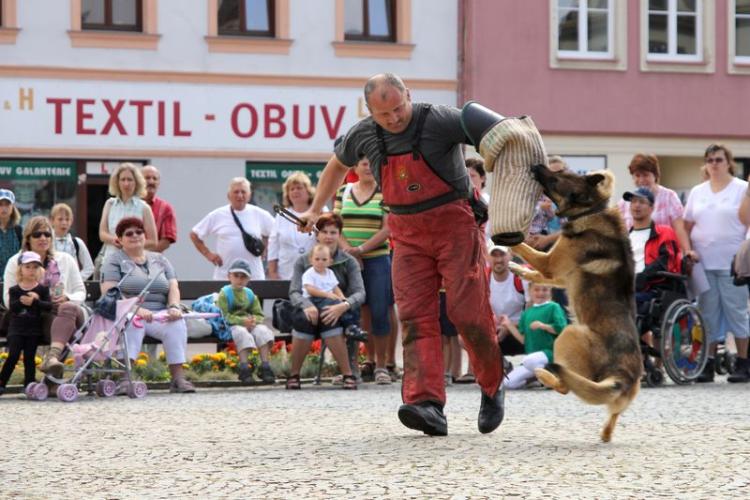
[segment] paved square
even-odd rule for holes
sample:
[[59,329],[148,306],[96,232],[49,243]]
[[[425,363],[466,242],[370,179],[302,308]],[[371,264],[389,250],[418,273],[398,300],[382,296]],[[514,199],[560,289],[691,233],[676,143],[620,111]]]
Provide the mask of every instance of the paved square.
[[481,436],[475,427],[480,395],[477,386],[452,386],[448,390],[449,437],[432,439],[402,427],[396,418],[401,386],[384,387],[367,384],[354,393],[327,386],[292,392],[279,387],[202,390],[192,395],[173,395],[155,390],[143,400],[85,398],[73,404],[22,401],[15,395],[0,397],[0,413],[5,433],[0,470],[0,498],[503,498],[740,498],[750,490],[750,386],[726,384],[723,379],[716,385],[645,389],[619,422],[612,444],[601,444],[598,434],[605,417],[603,409],[582,404],[571,395],[564,397],[543,389],[513,392],[508,395],[506,420],[496,433]]

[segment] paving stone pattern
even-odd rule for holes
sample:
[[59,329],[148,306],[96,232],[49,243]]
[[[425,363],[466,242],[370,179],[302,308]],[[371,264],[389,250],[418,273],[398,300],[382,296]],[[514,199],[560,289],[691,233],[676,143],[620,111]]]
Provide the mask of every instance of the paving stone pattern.
[[598,433],[604,421],[604,410],[543,389],[513,392],[508,395],[506,422],[494,433],[481,436],[475,427],[480,395],[478,386],[455,386],[448,388],[449,437],[432,439],[402,427],[395,416],[400,400],[400,385],[385,387],[367,384],[355,392],[327,386],[304,386],[302,391],[286,391],[281,387],[206,389],[192,395],[176,395],[154,390],[144,400],[84,398],[74,404],[23,401],[18,394],[0,397],[0,415],[4,432],[0,463],[0,498],[515,498],[748,498],[750,489],[750,385],[731,385],[723,381],[708,386],[645,388],[617,426],[612,444],[600,443]]

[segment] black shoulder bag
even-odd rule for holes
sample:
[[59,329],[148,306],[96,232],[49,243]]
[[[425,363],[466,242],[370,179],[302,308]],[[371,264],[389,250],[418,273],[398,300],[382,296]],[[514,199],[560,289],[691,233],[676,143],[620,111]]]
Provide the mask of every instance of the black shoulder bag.
[[261,256],[265,250],[265,246],[262,240],[246,232],[239,219],[231,207],[230,206],[230,211],[236,223],[242,234],[243,242],[246,249],[253,255],[257,257]]

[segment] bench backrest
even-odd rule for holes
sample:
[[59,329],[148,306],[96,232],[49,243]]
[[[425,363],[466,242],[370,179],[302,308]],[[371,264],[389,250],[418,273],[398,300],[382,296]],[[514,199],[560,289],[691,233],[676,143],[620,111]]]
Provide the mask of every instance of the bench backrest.
[[[226,281],[179,280],[179,286],[182,300],[186,302],[211,293],[218,292],[222,286],[226,285]],[[288,298],[289,288],[290,281],[286,280],[260,280],[250,282],[249,286],[258,297],[265,300],[271,300],[281,298]],[[100,286],[99,282],[93,281],[87,281],[85,284],[87,292],[87,302],[92,302],[96,300],[100,297]]]

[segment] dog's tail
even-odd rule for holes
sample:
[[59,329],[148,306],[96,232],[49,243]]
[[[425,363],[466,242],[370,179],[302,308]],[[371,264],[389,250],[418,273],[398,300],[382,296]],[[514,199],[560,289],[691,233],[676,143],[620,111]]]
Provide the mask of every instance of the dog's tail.
[[627,389],[622,382],[613,376],[608,377],[599,382],[595,382],[578,374],[575,372],[556,363],[550,363],[545,366],[545,369],[557,375],[563,382],[574,394],[587,403],[595,405],[605,405],[611,403]]

